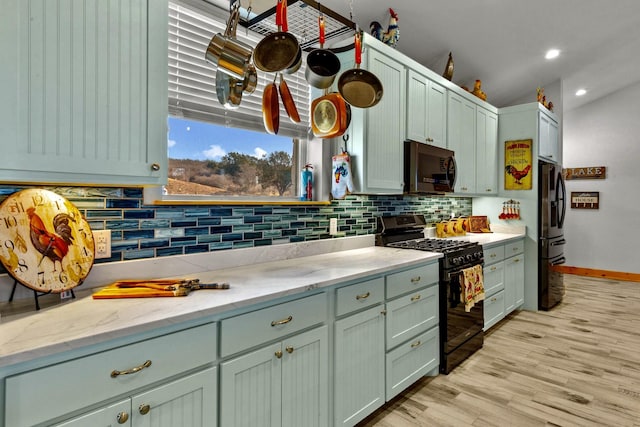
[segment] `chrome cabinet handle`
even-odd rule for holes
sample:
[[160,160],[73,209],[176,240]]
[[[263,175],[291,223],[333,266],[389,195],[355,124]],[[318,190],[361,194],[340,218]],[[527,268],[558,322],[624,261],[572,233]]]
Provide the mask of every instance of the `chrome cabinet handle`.
[[116,419],[119,425],[120,424],[124,424],[129,420],[129,416],[128,413],[123,411],[117,414]]
[[151,366],[152,362],[151,360],[147,360],[141,365],[127,370],[121,371],[117,370],[113,370],[110,375],[112,378],[116,378],[120,375],[127,375],[136,373],[142,370]]
[[149,413],[150,409],[150,405],[148,404],[143,404],[139,406],[139,412],[141,415],[145,415]]
[[293,317],[291,315],[286,318],[281,320],[271,322],[271,326],[274,327],[274,326],[286,324],[292,321]]
[[151,166],[151,170],[154,171],[159,171],[160,169],[160,165],[157,163],[153,163]]
[[356,300],[365,299],[369,297],[370,296],[370,292],[366,292],[365,294],[358,295],[356,296]]
[[421,276],[419,276],[411,278],[411,283],[416,283],[420,281],[421,280]]
[[422,344],[420,340],[417,341],[411,344],[411,347],[414,348],[415,348],[421,345]]
[[413,302],[417,301],[421,299],[421,295],[419,294],[416,295],[412,297],[411,296],[411,301]]

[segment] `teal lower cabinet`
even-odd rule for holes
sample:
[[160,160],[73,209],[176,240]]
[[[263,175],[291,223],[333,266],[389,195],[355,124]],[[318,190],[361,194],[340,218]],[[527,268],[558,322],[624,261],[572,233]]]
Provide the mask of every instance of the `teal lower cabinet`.
[[[424,375],[438,375],[439,359],[438,262],[386,274],[382,279],[373,279],[337,289],[336,296],[338,310],[334,328],[334,426],[353,426]],[[380,297],[384,290],[386,298]]]
[[484,312],[484,330],[486,331],[503,319],[509,314],[523,305],[524,301],[524,238],[511,243],[484,248],[485,265],[483,269],[485,289]]
[[369,309],[336,321],[335,326],[335,341],[334,402],[335,426],[353,426],[385,403],[385,354],[384,331],[385,322],[383,305],[378,305]]
[[220,425],[239,427],[267,427],[271,426],[296,427],[302,426],[317,427],[329,425],[328,380],[329,376],[328,327],[326,325],[301,333],[221,363]]
[[78,357],[70,356],[69,360],[7,377],[5,381],[4,427],[39,425],[73,427],[116,426],[142,427],[162,425],[204,427],[217,426],[217,367],[213,366],[216,344],[216,324],[210,323],[177,332]]

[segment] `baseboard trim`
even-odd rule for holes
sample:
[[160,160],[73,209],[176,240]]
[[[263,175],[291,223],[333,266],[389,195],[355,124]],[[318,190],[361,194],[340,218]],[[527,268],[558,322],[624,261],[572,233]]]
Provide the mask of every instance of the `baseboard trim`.
[[616,280],[627,281],[640,282],[640,274],[597,269],[591,269],[589,268],[566,266],[559,265],[554,267],[556,271],[567,274],[572,274],[581,276],[594,277]]

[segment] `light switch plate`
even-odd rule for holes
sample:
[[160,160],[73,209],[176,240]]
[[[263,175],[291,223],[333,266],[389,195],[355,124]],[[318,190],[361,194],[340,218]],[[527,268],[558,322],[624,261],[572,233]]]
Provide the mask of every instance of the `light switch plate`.
[[95,259],[107,258],[111,257],[111,230],[94,230],[93,232],[95,247]]

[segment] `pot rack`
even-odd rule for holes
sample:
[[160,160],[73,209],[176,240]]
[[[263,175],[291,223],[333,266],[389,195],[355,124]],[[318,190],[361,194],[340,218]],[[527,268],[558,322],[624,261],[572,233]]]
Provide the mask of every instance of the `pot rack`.
[[[353,49],[353,43],[338,47],[331,47],[335,43],[352,38],[356,28],[355,23],[313,0],[288,0],[287,6],[288,32],[292,34],[299,40],[300,46],[303,50],[308,52],[319,47],[318,26],[317,22],[320,11],[325,15],[325,47],[335,52],[340,52]],[[260,14],[249,20],[245,17],[240,19],[240,25],[264,36],[278,31],[275,21],[276,6]]]

